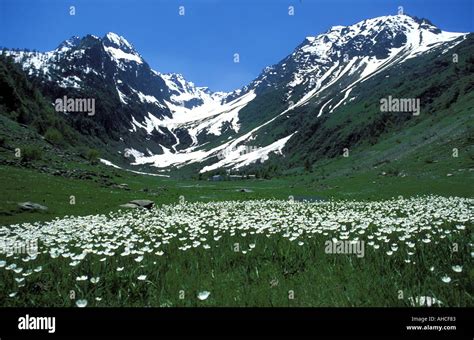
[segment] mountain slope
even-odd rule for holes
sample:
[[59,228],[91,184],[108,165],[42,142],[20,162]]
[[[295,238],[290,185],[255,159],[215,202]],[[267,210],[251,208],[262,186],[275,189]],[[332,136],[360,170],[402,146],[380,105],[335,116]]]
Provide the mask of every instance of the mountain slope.
[[[198,150],[184,155],[176,155],[175,159],[178,164],[185,162],[198,162],[214,157],[213,164],[201,167],[201,171],[212,170],[222,167],[238,168],[260,160],[266,160],[269,153],[280,153],[283,145],[291,139],[297,128],[286,123],[282,117],[293,114],[300,108],[312,101],[322,101],[325,97],[329,113],[337,112],[337,108],[349,99],[350,91],[372,77],[395,66],[416,58],[439,48],[443,51],[460,43],[466,38],[465,34],[442,32],[427,21],[402,15],[375,18],[347,27],[338,26],[319,36],[307,38],[292,54],[277,64],[268,68],[254,81],[240,91],[240,95],[257,94],[255,98],[238,114],[242,127],[239,134],[229,141],[228,136],[219,140],[212,149]],[[140,157],[139,163],[153,162],[157,166],[168,165],[171,156]],[[287,135],[277,135],[274,131],[278,131],[287,126]],[[316,116],[311,118],[314,121],[324,113],[322,109]],[[261,148],[253,152],[248,150]],[[334,103],[327,103],[333,99]]]
[[[454,84],[424,71],[427,65],[429,70],[451,75],[448,51],[457,47],[472,54],[472,36],[467,34],[443,32],[427,20],[405,15],[396,15],[365,20],[350,26],[335,26],[319,36],[306,38],[291,54],[275,65],[268,67],[249,85],[230,93],[212,92],[208,88],[196,86],[178,74],[162,74],[151,69],[141,56],[125,38],[110,32],[101,38],[90,35],[83,38],[74,37],[64,42],[54,51],[43,53],[20,51],[3,51],[15,59],[49,98],[73,97],[97,98],[96,116],[68,114],[66,120],[82,134],[99,137],[109,150],[105,158],[122,165],[168,168],[185,167],[199,172],[213,171],[223,168],[241,169],[265,162],[277,156],[280,163],[290,167],[338,155],[342,146],[351,148],[364,143],[374,144],[382,134],[399,129],[407,123],[416,124],[427,117],[423,114],[414,121],[409,114],[380,114],[379,100],[389,95],[405,98],[420,97],[424,108],[431,113],[446,102],[430,98],[441,91],[461,93],[460,99],[470,94],[464,90],[470,81],[469,74],[458,72],[453,76]],[[436,86],[421,86],[414,75],[422,74],[428,82],[436,82]],[[455,108],[458,97],[449,100]],[[374,87],[382,87],[385,91],[373,91]],[[462,67],[469,69],[471,64],[464,62]]]

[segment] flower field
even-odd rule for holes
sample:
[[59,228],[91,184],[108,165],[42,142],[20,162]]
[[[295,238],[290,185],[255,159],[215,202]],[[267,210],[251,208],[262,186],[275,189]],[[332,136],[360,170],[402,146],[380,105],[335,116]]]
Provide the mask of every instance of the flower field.
[[[317,203],[276,200],[267,200],[182,203],[138,210],[118,211],[108,215],[70,216],[49,222],[27,223],[0,227],[0,242],[5,246],[0,258],[0,306],[13,306],[248,306],[474,306],[472,259],[474,255],[472,230],[474,199],[455,197],[425,196],[405,199],[401,197],[382,201],[330,201]],[[358,245],[360,252],[351,254],[351,244]]]

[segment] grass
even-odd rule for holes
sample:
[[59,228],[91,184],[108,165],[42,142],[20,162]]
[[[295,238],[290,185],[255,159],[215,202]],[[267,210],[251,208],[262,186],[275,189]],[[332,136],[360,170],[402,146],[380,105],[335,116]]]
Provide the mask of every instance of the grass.
[[[212,182],[208,181],[180,180],[159,177],[138,175],[126,172],[119,172],[120,178],[117,173],[102,166],[87,166],[83,168],[109,174],[118,183],[126,183],[131,191],[103,186],[93,181],[67,178],[41,173],[34,170],[0,165],[0,184],[3,193],[0,199],[0,224],[7,224],[50,220],[57,217],[104,213],[118,210],[120,205],[134,199],[151,199],[158,205],[178,202],[181,195],[189,202],[201,201],[206,202],[213,201],[259,199],[271,198],[286,199],[290,196],[315,197],[326,199],[348,198],[363,200],[385,199],[401,195],[407,197],[422,194],[436,194],[450,196],[472,197],[472,188],[465,182],[474,176],[467,170],[462,173],[447,169],[436,173],[422,176],[416,173],[408,173],[406,177],[394,176],[380,176],[381,169],[377,169],[340,176],[330,175],[337,172],[338,166],[345,166],[346,159],[342,158],[324,167],[326,175],[322,177],[319,172],[302,174],[294,176],[276,178],[271,180],[251,180]],[[45,213],[17,211],[17,203],[30,201],[45,205],[49,208]],[[70,204],[71,195],[75,196],[75,205]],[[454,173],[448,178],[442,171]],[[239,192],[244,188],[252,190],[252,192]],[[141,191],[146,188],[149,192]]]
[[[295,241],[284,234],[300,227],[297,223],[290,224],[286,230],[283,225],[272,232],[268,227],[263,233],[250,233],[259,220],[265,224],[271,211],[281,214],[281,220],[293,220],[302,216],[317,218],[309,212],[325,212],[318,207],[312,208],[302,203],[288,209],[285,203],[256,204],[265,214],[260,215],[244,204],[227,203],[206,205],[198,203],[163,207],[165,212],[135,212],[127,219],[132,232],[125,235],[119,224],[111,224],[117,228],[109,229],[100,223],[96,226],[76,220],[65,219],[56,225],[61,235],[77,235],[69,241],[60,240],[56,232],[46,239],[55,240],[47,246],[43,243],[39,248],[46,251],[31,261],[23,262],[28,256],[16,255],[5,258],[7,265],[15,263],[24,269],[20,275],[12,270],[0,270],[0,306],[74,306],[77,300],[87,299],[89,306],[404,306],[410,305],[409,297],[430,296],[442,301],[444,306],[473,306],[474,271],[468,264],[472,262],[469,245],[471,222],[466,222],[468,227],[459,232],[445,214],[424,222],[429,229],[414,231],[410,237],[416,244],[416,248],[409,248],[408,243],[397,240],[406,232],[390,232],[390,225],[382,226],[375,217],[363,237],[348,221],[340,223],[351,231],[351,240],[357,235],[367,242],[369,236],[381,232],[388,237],[390,243],[380,242],[380,250],[366,245],[364,257],[354,255],[325,253],[325,241],[338,234],[303,233]],[[69,257],[51,257],[49,252],[51,248],[64,249],[58,253],[82,254],[83,249],[89,248],[95,250],[73,268]],[[200,245],[183,251],[181,247],[189,241],[196,230],[198,236],[193,239],[207,238]],[[26,277],[24,287],[14,280],[39,266],[43,266],[41,272]],[[131,249],[144,251],[124,256],[120,254],[129,242],[136,244]],[[417,206],[420,211],[434,209],[438,198]],[[393,202],[386,203],[387,210],[393,208],[401,219],[406,213]],[[384,254],[394,241],[400,248],[390,256]],[[347,213],[363,213],[366,207],[361,205],[354,208],[347,208]],[[118,246],[114,255],[107,256],[106,243]],[[204,302],[197,299],[198,292],[207,291],[212,293]],[[464,268],[461,273],[454,273],[450,266],[462,264]],[[420,241],[427,233],[433,235],[429,245]],[[149,246],[153,248],[156,241],[164,242],[149,253],[142,247]],[[214,216],[222,216],[224,210],[231,216],[212,222]],[[449,284],[440,280],[446,273],[453,279]],[[245,229],[244,224],[249,218],[252,222],[250,229]],[[96,285],[88,280],[93,277],[101,277]],[[458,252],[451,251],[453,243],[459,244]],[[160,228],[169,221],[171,225],[164,232]],[[87,275],[88,281],[76,281],[82,275]],[[203,223],[200,230],[194,223],[200,219]],[[412,250],[411,263],[404,261]],[[140,263],[135,260],[142,252],[144,257]],[[332,211],[339,212],[345,205],[341,205]],[[142,275],[147,275],[144,281],[136,279]],[[411,203],[407,202],[404,209],[411,209]],[[203,243],[210,244],[209,250],[203,247]],[[198,212],[208,215],[198,218]],[[8,297],[13,292],[17,292],[16,297]],[[161,255],[155,253],[156,249],[163,251]],[[169,219],[163,219],[163,214],[168,214]],[[221,239],[212,239],[219,234]]]

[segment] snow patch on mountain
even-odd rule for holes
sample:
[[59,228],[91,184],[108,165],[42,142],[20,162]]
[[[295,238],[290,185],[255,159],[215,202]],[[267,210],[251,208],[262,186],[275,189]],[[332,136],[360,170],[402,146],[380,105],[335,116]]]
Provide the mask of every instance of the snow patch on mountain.
[[81,83],[81,79],[79,77],[75,76],[69,76],[71,77],[66,77],[61,80],[58,84],[58,86],[65,88],[74,88],[79,89],[81,88],[80,81]]
[[161,120],[149,112],[148,112],[147,116],[144,117],[144,122],[142,123],[138,122],[132,115],[132,129],[128,130],[131,132],[136,132],[137,128],[146,130],[147,134],[151,135],[153,131],[157,131],[158,133],[165,134],[160,128],[161,124]]
[[113,44],[118,48],[122,48],[124,47],[130,50],[134,50],[133,46],[123,37],[113,32],[108,32],[104,37],[104,38]]
[[218,169],[224,167],[229,167],[236,170],[249,165],[260,161],[262,163],[266,161],[271,153],[282,154],[282,150],[287,142],[296,132],[286,137],[280,139],[274,142],[267,146],[261,148],[257,148],[251,152],[243,152],[246,146],[241,146],[235,149],[225,153],[226,157],[218,162],[208,166],[202,168],[199,173],[202,173]]
[[140,56],[131,53],[127,53],[117,48],[106,46],[104,46],[105,49],[109,54],[112,58],[114,60],[118,63],[121,63],[122,60],[130,61],[134,61],[138,64],[144,63],[143,62]]
[[349,88],[345,93],[345,94],[341,101],[340,101],[333,107],[332,108],[330,111],[330,113],[331,113],[345,101],[348,97],[352,89],[353,88]]
[[116,165],[109,161],[105,159],[100,158],[99,161],[104,164],[108,166],[110,166],[114,168],[128,171],[134,173],[144,175],[148,175],[158,177],[170,177],[169,175],[159,174],[145,172],[137,171],[129,169],[125,169]]
[[116,85],[116,89],[119,96],[120,101],[124,104],[127,104],[128,98],[125,94],[121,92],[117,86]]
[[139,99],[142,103],[146,103],[155,104],[163,108],[167,108],[162,104],[161,104],[159,100],[155,97],[151,95],[147,95],[133,88],[129,87],[131,91],[135,93],[137,95]]
[[165,101],[173,114],[171,118],[167,117],[163,118],[161,124],[172,130],[180,128],[186,128],[193,141],[193,145],[198,144],[197,135],[203,131],[218,136],[221,134],[221,129],[225,123],[229,123],[232,129],[237,133],[240,127],[238,115],[240,110],[256,97],[255,91],[251,91],[225,104],[221,103],[220,97],[216,100],[208,97],[200,106],[190,108],[176,105],[170,102]]

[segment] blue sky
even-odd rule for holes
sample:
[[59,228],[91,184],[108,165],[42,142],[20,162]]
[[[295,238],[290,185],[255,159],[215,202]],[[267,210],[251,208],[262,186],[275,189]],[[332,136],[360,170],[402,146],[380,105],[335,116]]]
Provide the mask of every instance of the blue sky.
[[[201,86],[208,86],[215,91],[229,91],[247,84],[266,66],[276,63],[290,53],[307,36],[316,35],[335,25],[349,25],[365,19],[383,15],[396,14],[398,6],[403,6],[406,13],[427,18],[444,31],[473,32],[473,0],[415,0],[403,1],[379,0],[191,0],[0,0],[0,46],[35,49],[41,51],[52,50],[62,41],[74,35],[83,36],[87,34],[102,36],[111,30],[125,37],[156,71],[181,73],[189,80]],[[179,16],[179,6],[185,6],[185,16]],[[71,4],[77,9],[74,17],[69,14]],[[288,15],[288,6],[294,6],[294,16]],[[240,63],[234,63],[234,52],[240,55]]]

